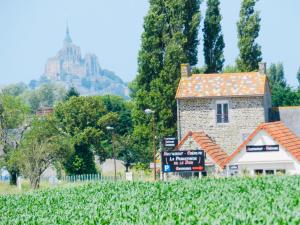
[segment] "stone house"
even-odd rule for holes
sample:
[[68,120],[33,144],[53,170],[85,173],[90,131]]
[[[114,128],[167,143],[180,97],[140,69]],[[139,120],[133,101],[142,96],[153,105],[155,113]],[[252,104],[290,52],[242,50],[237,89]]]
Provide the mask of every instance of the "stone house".
[[258,127],[260,123],[270,122],[269,116],[271,108],[271,94],[268,79],[266,75],[266,63],[260,63],[258,72],[229,73],[217,74],[191,74],[189,64],[181,64],[181,77],[176,94],[177,106],[177,117],[178,139],[180,140],[191,132],[202,132],[209,137],[210,140],[218,145],[229,155]]

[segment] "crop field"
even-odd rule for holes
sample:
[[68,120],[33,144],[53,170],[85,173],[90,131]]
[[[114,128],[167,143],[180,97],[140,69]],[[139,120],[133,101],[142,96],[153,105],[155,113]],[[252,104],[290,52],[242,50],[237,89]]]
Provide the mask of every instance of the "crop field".
[[4,195],[0,197],[0,224],[7,224],[300,224],[300,177],[294,176],[244,178],[208,178],[196,180],[185,180],[170,182],[116,182],[92,183],[70,188],[60,188],[33,192],[25,194],[13,195]]

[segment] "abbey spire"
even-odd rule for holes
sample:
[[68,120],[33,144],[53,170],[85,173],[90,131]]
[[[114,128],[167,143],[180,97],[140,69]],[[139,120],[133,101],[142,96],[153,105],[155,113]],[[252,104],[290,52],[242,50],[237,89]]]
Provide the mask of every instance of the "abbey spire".
[[66,30],[66,35],[64,40],[64,44],[68,44],[72,43],[72,40],[70,36],[68,24],[67,23]]

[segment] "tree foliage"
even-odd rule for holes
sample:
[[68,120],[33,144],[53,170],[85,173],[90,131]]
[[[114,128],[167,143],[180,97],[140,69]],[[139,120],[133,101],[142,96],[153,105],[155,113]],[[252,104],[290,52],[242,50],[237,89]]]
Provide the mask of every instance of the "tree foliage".
[[95,173],[96,171],[94,155],[97,154],[101,162],[112,155],[111,134],[106,129],[107,126],[113,126],[116,134],[121,137],[130,133],[132,129],[131,114],[131,104],[126,102],[121,97],[113,96],[92,96],[88,97],[80,96],[81,97],[71,98],[67,101],[59,104],[55,109],[55,116],[60,122],[63,130],[73,138],[75,151],[64,166],[69,174],[84,174]]
[[203,32],[204,40],[204,56],[206,67],[206,73],[216,73],[222,71],[223,66],[225,59],[224,60],[223,50],[225,46],[221,29],[221,21],[222,17],[220,14],[219,6],[220,4],[219,0],[208,0],[207,3],[206,15],[205,16]]
[[168,1],[150,0],[150,8],[144,20],[144,31],[142,35],[142,43],[138,58],[138,74],[131,86],[135,105],[133,112],[134,130],[133,135],[141,145],[149,146],[148,140],[151,133],[148,125],[149,121],[144,112],[145,108],[150,108],[155,111],[155,115],[159,133],[162,135],[174,135],[176,130],[176,106],[175,95],[180,76],[180,63],[188,62],[192,65],[197,64],[197,57],[198,33],[200,18],[200,10],[199,12],[200,0],[194,0],[189,1],[181,0],[172,0]]
[[75,151],[69,159],[65,164],[65,168],[69,174],[84,174],[95,173],[96,171],[94,159],[94,151],[100,148],[100,141],[103,134],[103,129],[100,128],[98,124],[99,119],[106,114],[106,110],[103,102],[100,97],[78,97],[76,98],[71,98],[67,101],[59,104],[55,109],[55,116],[61,124],[63,131],[69,134],[73,138],[74,142],[74,147]]
[[223,73],[235,73],[240,72],[236,65],[228,65],[224,68]]
[[291,87],[287,85],[284,73],[284,68],[282,63],[278,63],[276,64],[272,63],[268,69],[268,75],[272,96],[272,105],[276,107],[281,106],[292,106],[299,105],[300,103],[299,93]]
[[56,162],[64,162],[69,155],[72,151],[72,146],[69,137],[64,133],[62,131],[53,117],[49,116],[50,117],[43,117],[34,119],[29,130],[25,132],[24,138],[22,139],[20,147],[10,155],[9,164],[13,165],[17,165],[21,172],[24,176],[29,178],[31,185],[33,189],[39,188],[40,178],[43,172],[52,164],[52,165]]
[[300,89],[300,66],[297,72],[297,78],[299,85],[299,91]]
[[239,70],[243,72],[254,71],[258,69],[258,64],[262,59],[261,46],[257,43],[255,41],[259,34],[260,26],[260,21],[259,12],[254,10],[254,7],[257,1],[258,0],[243,0],[242,3],[240,13],[240,18],[237,24],[238,38],[239,55],[236,62]]
[[21,98],[6,94],[1,93],[0,96],[0,147],[5,154],[1,156],[4,166],[6,166],[11,175],[11,181],[10,179],[11,184],[16,184],[16,178],[18,171],[19,173],[17,166],[8,164],[8,160],[10,155],[14,152],[19,145],[24,132],[28,127],[27,122],[28,124],[27,117],[29,112],[29,108],[23,103]]
[[65,100],[68,100],[72,97],[76,97],[80,96],[80,94],[76,89],[75,87],[71,87],[67,92],[65,98]]
[[268,76],[271,83],[277,83],[283,86],[286,86],[286,82],[284,72],[284,68],[282,63],[280,63],[276,64],[272,63],[269,68],[268,71]]

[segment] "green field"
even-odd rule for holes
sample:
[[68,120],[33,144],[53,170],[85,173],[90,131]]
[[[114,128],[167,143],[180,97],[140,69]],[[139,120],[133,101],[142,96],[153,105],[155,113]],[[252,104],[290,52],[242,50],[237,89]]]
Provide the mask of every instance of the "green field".
[[164,183],[160,182],[155,183],[147,182],[116,182],[94,183],[68,188],[60,188],[40,191],[17,195],[6,195],[0,197],[0,224],[300,224],[300,177],[291,177],[280,176],[278,177],[236,178],[209,178],[197,180],[184,180]]

